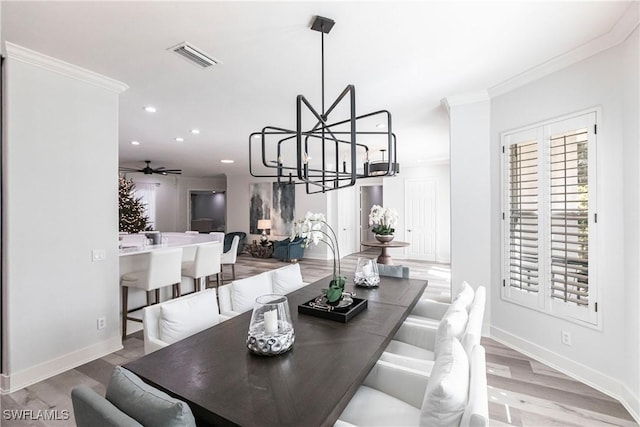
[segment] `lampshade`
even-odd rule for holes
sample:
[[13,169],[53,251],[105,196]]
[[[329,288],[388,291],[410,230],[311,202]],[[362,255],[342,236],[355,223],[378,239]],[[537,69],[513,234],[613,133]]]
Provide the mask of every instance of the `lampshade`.
[[271,220],[269,219],[260,219],[262,220],[258,220],[257,227],[257,229],[262,230],[266,230],[271,228]]

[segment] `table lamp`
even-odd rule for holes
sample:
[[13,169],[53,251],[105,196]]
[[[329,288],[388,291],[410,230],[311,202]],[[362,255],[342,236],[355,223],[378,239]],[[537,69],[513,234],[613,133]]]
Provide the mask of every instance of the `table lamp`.
[[262,244],[266,243],[268,239],[267,235],[266,230],[269,230],[271,227],[271,223],[270,219],[260,219],[262,220],[258,220],[257,228],[262,231],[261,240],[261,244]]

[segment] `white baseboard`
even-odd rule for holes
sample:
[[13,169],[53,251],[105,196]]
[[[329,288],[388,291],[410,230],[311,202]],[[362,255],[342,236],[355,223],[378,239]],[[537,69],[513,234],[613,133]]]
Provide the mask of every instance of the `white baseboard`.
[[436,260],[437,263],[444,264],[450,264],[451,262],[451,261],[450,257],[437,257]]
[[75,351],[59,357],[14,373],[7,374],[3,374],[0,380],[0,394],[6,394],[11,393],[38,382],[102,357],[106,355],[122,349],[122,343],[121,336],[117,335],[113,337],[95,344]]
[[636,422],[640,423],[640,408],[639,397],[634,395],[632,391],[622,382],[591,368],[560,355],[529,341],[523,339],[501,329],[491,326],[489,336],[493,339],[559,371],[616,399],[627,409]]

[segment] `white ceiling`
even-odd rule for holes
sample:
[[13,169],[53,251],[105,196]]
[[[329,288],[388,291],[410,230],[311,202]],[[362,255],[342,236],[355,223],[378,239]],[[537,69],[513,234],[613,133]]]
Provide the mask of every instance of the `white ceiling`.
[[[116,79],[130,86],[120,97],[120,164],[142,166],[142,160],[152,160],[152,166],[180,167],[187,176],[247,173],[248,135],[267,125],[295,128],[295,97],[302,93],[315,105],[320,104],[320,33],[308,29],[316,14],[336,20],[333,30],[325,38],[327,104],[349,84],[356,85],[358,114],[386,108],[393,114],[393,129],[398,139],[398,159],[403,166],[448,158],[448,120],[440,101],[447,96],[488,89],[610,32],[623,15],[631,2],[604,1],[543,2],[539,1],[409,2],[384,1],[372,2],[178,2],[1,2],[2,39]],[[200,69],[166,50],[170,47],[186,40],[224,63],[209,69]],[[159,111],[153,115],[142,110],[145,105],[153,105]],[[235,159],[234,165],[221,164],[220,159]],[[191,128],[199,128],[200,135],[189,134]],[[139,146],[130,145],[132,140],[141,141]],[[177,135],[186,141],[175,142]]]

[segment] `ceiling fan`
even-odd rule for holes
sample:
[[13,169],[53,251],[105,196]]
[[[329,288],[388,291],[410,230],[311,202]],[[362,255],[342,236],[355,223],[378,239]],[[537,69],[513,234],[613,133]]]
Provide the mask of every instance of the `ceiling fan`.
[[149,165],[151,161],[145,159],[146,166],[141,169],[122,167],[119,168],[120,171],[127,172],[141,172],[148,175],[153,174],[159,174],[163,175],[174,174],[180,174],[182,173],[181,169],[166,169],[165,167],[153,168]]

